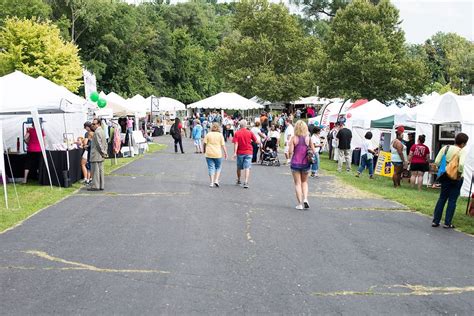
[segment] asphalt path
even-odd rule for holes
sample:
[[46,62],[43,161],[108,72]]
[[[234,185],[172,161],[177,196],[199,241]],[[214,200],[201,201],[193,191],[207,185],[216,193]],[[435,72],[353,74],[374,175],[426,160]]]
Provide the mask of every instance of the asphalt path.
[[[32,217],[16,228],[0,235],[0,315],[78,314],[89,315],[128,314],[271,314],[396,315],[443,314],[472,315],[474,311],[474,238],[456,231],[430,227],[430,218],[405,210],[399,204],[378,198],[345,186],[332,177],[324,176],[310,181],[310,211],[297,211],[289,167],[253,166],[249,190],[235,185],[235,161],[224,161],[220,188],[210,188],[204,156],[194,153],[190,139],[184,141],[186,154],[174,154],[172,145],[163,151],[148,155],[118,170],[106,178],[106,190],[102,192],[81,191]],[[171,144],[171,138],[161,136],[160,141]]]

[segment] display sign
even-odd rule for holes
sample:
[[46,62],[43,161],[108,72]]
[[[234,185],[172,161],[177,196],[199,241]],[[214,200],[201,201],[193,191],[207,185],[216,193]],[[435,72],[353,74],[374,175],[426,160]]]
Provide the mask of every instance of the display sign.
[[90,97],[92,93],[97,91],[96,80],[96,76],[84,68],[83,71],[84,80],[85,98],[89,100]]
[[375,170],[375,174],[382,176],[391,177],[393,176],[394,169],[391,160],[391,153],[389,152],[381,151],[379,154]]

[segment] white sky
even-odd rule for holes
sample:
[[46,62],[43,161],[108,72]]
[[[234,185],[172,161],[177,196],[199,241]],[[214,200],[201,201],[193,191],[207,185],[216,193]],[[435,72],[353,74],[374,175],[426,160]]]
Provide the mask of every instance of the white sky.
[[403,21],[401,25],[405,33],[407,42],[412,43],[421,43],[439,31],[444,32],[454,32],[466,38],[471,41],[474,41],[474,1],[464,0],[391,0],[400,11],[400,16]]
[[[400,17],[402,21],[401,27],[405,32],[405,36],[408,43],[422,43],[433,35],[440,31],[445,33],[450,32],[456,33],[466,38],[471,41],[474,41],[474,0],[391,0],[400,11]],[[140,0],[125,0],[131,3],[141,2]],[[172,2],[184,2],[187,0],[172,0]],[[269,0],[272,2],[280,2],[280,0]],[[288,3],[287,0],[282,2]]]

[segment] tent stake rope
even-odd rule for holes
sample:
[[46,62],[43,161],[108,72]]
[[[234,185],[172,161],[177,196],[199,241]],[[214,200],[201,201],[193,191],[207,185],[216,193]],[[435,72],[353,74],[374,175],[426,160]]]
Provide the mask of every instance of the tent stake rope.
[[[17,191],[15,179],[13,172],[11,163],[10,158],[7,152],[7,161],[9,166],[10,172],[12,176],[14,189],[17,201],[18,207],[18,208],[22,208],[21,207],[18,194]],[[3,143],[5,149],[6,145],[5,141],[4,140]],[[8,205],[7,203],[7,207],[8,209]]]

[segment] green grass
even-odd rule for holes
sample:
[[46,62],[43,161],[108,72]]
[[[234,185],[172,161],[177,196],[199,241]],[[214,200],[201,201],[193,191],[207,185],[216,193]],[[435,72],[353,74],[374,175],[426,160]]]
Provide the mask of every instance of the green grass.
[[[14,187],[11,183],[7,186],[8,194],[9,209],[5,207],[4,195],[2,191],[0,202],[0,232],[9,228],[22,221],[39,210],[52,205],[64,198],[72,194],[82,186],[78,182],[69,188],[63,188],[53,187],[52,189],[48,186],[38,185],[38,182],[32,182],[25,185],[16,185],[20,206],[17,201]],[[114,170],[142,157],[142,155],[131,158],[119,158],[116,165],[111,165],[109,159],[105,163],[106,174],[110,174]],[[166,145],[151,143],[147,154],[158,151],[166,147]]]
[[69,188],[63,188],[44,186],[32,181],[25,185],[15,185],[18,193],[19,206],[16,196],[14,187],[11,183],[7,186],[8,190],[8,195],[9,209],[6,209],[3,191],[0,200],[0,232],[18,223],[39,210],[56,203],[60,200],[68,196],[80,188],[80,184],[78,182]]
[[[364,171],[360,178],[355,178],[355,171],[350,173],[345,172],[337,173],[337,165],[335,161],[330,161],[327,157],[327,152],[321,156],[321,169],[327,174],[336,176],[344,182],[359,189],[380,195],[384,198],[398,202],[406,206],[410,209],[427,215],[431,217],[439,195],[439,189],[433,189],[424,187],[421,192],[411,186],[404,178],[401,188],[394,189],[391,178],[375,176],[375,180],[368,179],[368,172]],[[457,207],[453,221],[453,224],[460,230],[469,234],[474,234],[474,218],[465,215],[466,206],[467,202],[467,198],[459,198],[457,202]],[[427,221],[428,226],[430,222]]]

